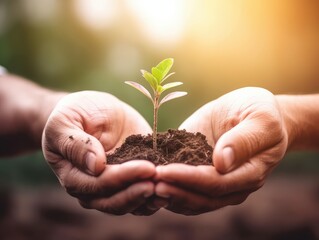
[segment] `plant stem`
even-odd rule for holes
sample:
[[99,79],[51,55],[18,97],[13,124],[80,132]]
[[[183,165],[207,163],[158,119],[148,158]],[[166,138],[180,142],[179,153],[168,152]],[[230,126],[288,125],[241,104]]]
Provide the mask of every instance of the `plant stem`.
[[158,111],[159,107],[158,106],[159,97],[156,93],[155,95],[154,100],[154,107],[153,124],[153,150],[156,151],[157,149],[157,129],[158,115]]

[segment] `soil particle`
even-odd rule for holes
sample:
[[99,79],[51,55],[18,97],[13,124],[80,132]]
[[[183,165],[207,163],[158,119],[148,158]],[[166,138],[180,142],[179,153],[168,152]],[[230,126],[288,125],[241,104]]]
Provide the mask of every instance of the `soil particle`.
[[212,157],[213,149],[207,142],[206,138],[203,134],[199,133],[194,134],[186,131],[187,130],[178,130],[170,129],[166,132],[162,133],[158,133],[158,148],[155,152],[152,147],[152,135],[142,136],[141,134],[128,136],[122,146],[116,149],[114,153],[107,155],[107,160],[108,164],[117,164],[132,160],[148,160],[152,162],[156,165],[165,165],[171,163],[183,163],[197,166],[198,165],[212,165]]

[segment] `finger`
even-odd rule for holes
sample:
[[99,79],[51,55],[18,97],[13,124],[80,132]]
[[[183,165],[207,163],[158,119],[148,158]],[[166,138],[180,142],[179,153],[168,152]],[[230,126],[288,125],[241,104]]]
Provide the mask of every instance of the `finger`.
[[147,204],[149,205],[147,205],[149,209],[158,209],[167,207],[169,203],[169,199],[168,198],[158,197],[160,196],[156,196]]
[[92,209],[96,209],[103,212],[112,214],[117,215],[121,215],[132,212],[146,202],[147,198],[154,194],[154,184],[150,181],[142,182],[136,183],[128,187],[128,188],[113,195],[108,198],[102,198],[96,199],[89,201],[84,202],[80,202],[83,207]]
[[177,213],[187,215],[195,215],[207,212],[216,210],[223,207],[230,205],[236,205],[242,203],[248,197],[249,193],[236,193],[221,197],[216,198],[212,198],[201,194],[197,194],[193,192],[183,189],[177,187],[166,183],[161,182],[156,185],[155,190],[155,195],[169,197],[170,201],[168,206],[166,208],[171,211]]
[[[61,158],[71,162],[75,166],[81,170],[91,175],[96,176],[100,174],[104,170],[106,162],[106,157],[104,149],[102,145],[99,140],[80,129],[68,128],[63,128],[63,131],[59,130],[60,134],[55,136],[49,136],[50,132],[54,132],[48,129],[45,134],[46,139],[44,148],[62,157]],[[51,159],[48,159],[49,164]]]
[[88,198],[92,197],[103,196],[110,196],[115,193],[119,191],[124,189],[133,183],[143,180],[147,179],[151,179],[155,174],[155,166],[151,162],[144,160],[135,160],[120,164],[110,165],[106,165],[106,167],[102,174],[97,177],[93,177],[86,174],[74,168],[67,174],[64,177],[63,185],[66,189],[69,194],[75,197],[83,198],[84,197]]
[[217,141],[213,154],[213,159],[214,165],[219,172],[223,173],[227,173],[241,165],[249,159],[262,151],[278,144],[284,138],[281,135],[281,126],[274,118],[268,117],[269,118],[245,120],[223,134]]
[[[153,214],[158,211],[158,210],[167,206],[169,202],[167,198],[164,198],[154,195],[152,196],[151,196],[143,206],[135,210],[134,210],[133,214],[136,215],[149,215]],[[146,213],[148,214],[145,214]]]
[[168,199],[162,198],[155,195],[154,195],[147,199],[147,200],[143,205],[136,209],[132,212],[133,215],[142,216],[142,215],[147,216],[151,215],[155,213],[160,209],[167,206],[168,204]]
[[256,190],[262,186],[265,180],[264,168],[262,164],[256,166],[260,161],[255,161],[257,162],[248,163],[230,173],[224,175],[219,173],[214,166],[192,166],[184,164],[171,164],[164,166],[160,166],[156,167],[156,180],[172,184],[189,190],[195,192],[211,196],[212,197],[217,197],[237,192],[252,190]]
[[156,213],[159,209],[160,208],[156,209],[152,209],[148,208],[147,203],[147,201],[144,203],[139,207],[131,212],[133,215],[138,216],[150,216]]

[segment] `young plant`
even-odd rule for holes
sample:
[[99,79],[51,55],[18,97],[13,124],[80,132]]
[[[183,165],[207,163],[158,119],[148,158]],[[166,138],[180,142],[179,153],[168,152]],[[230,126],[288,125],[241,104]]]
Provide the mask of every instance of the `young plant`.
[[163,82],[175,73],[175,72],[168,74],[174,62],[174,59],[168,58],[160,62],[157,66],[152,68],[151,73],[145,70],[141,70],[142,75],[144,79],[148,82],[151,87],[153,91],[153,95],[143,86],[141,84],[131,81],[126,81],[125,83],[135,88],[141,92],[151,100],[153,104],[153,149],[157,151],[157,133],[158,111],[160,106],[164,103],[176,98],[181,97],[187,94],[187,92],[179,92],[181,91],[172,92],[161,98],[162,93],[167,90],[180,85],[184,83],[180,82],[173,82],[163,85]]

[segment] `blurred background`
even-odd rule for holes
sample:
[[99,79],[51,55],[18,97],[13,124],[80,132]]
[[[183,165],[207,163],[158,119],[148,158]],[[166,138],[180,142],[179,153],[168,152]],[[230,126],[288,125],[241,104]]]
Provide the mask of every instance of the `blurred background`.
[[[232,90],[247,86],[256,86],[266,88],[276,94],[286,93],[295,94],[319,93],[319,2],[315,0],[259,0],[196,0],[134,0],[68,0],[0,0],[0,64],[13,73],[23,76],[48,88],[73,92],[88,89],[109,92],[136,108],[148,121],[152,121],[151,103],[146,97],[123,83],[126,79],[144,83],[140,73],[141,68],[148,70],[164,58],[172,57],[176,60],[173,69],[176,73],[172,80],[185,82],[180,89],[189,92],[188,96],[164,105],[160,111],[159,130],[163,131],[169,128],[175,128],[194,111],[204,104]],[[55,177],[45,162],[41,152],[0,161],[0,239],[55,239],[63,237],[67,239],[88,239],[89,234],[96,233],[96,239],[164,239],[208,239],[260,239],[319,239],[319,186],[318,182],[319,154],[312,152],[290,153],[274,172],[265,186],[240,206],[232,207],[193,218],[179,216],[163,211],[149,218],[122,217],[116,218],[81,209],[74,200],[61,190]],[[122,228],[110,227],[119,223]]]

